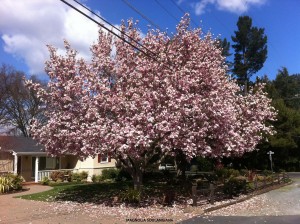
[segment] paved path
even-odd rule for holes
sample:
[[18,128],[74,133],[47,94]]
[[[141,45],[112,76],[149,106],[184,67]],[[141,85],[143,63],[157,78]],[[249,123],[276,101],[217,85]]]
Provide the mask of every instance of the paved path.
[[300,223],[300,173],[291,173],[290,175],[294,182],[293,184],[280,188],[252,198],[249,200],[230,206],[224,208],[210,213],[203,216],[196,217],[182,222],[184,224],[201,223],[205,224],[206,223],[220,224],[227,223],[238,224],[243,223],[273,223],[280,224],[287,223],[296,224]]
[[[30,190],[25,192],[14,194],[0,195],[0,224],[49,224],[102,224],[123,224],[128,223],[133,224],[145,223],[146,220],[152,219],[151,223],[162,224],[172,224],[181,220],[193,216],[184,213],[182,209],[170,207],[166,208],[135,208],[120,206],[113,207],[88,203],[79,203],[67,201],[61,202],[45,202],[26,200],[18,198],[13,198],[16,196],[35,193],[51,189],[51,187],[38,185],[30,185]],[[143,220],[140,223],[137,219]],[[129,221],[126,219],[131,219],[134,221]],[[164,220],[166,221],[158,221],[158,219]]]
[[103,220],[99,219],[96,220],[88,216],[82,215],[81,211],[73,212],[62,209],[59,211],[53,209],[53,203],[41,202],[37,201],[25,200],[18,198],[13,198],[16,196],[35,193],[52,189],[48,186],[36,185],[29,185],[30,190],[19,193],[13,194],[0,195],[0,224],[26,224],[45,224],[49,223],[54,224],[66,224],[70,223],[74,224],[107,223],[115,223],[114,221],[106,217],[103,217]]

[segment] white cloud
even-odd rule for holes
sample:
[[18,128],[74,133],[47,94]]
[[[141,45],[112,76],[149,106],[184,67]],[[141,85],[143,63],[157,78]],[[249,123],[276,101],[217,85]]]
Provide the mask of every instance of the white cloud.
[[[46,45],[51,44],[58,48],[59,52],[63,52],[63,39],[68,40],[72,46],[79,52],[79,56],[83,57],[87,59],[90,55],[89,50],[90,45],[97,40],[98,34],[98,26],[74,10],[57,0],[9,0],[2,0],[0,6],[0,13],[1,17],[0,24],[0,29],[1,37],[4,43],[4,51],[24,60],[30,70],[30,74],[42,74],[44,71],[44,62],[49,58],[49,54]],[[85,10],[81,8],[80,9],[95,19],[97,18]]]
[[219,10],[227,11],[240,14],[246,12],[252,6],[258,6],[263,4],[267,1],[265,0],[202,0],[193,5],[193,7],[196,15],[200,15],[206,12],[205,11],[205,10],[209,4],[213,4]]

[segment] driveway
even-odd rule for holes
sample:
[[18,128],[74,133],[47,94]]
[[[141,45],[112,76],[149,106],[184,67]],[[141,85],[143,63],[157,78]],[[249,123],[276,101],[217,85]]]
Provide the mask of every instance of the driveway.
[[219,224],[228,223],[239,223],[276,223],[280,224],[285,223],[291,223],[296,224],[300,223],[300,173],[290,173],[290,177],[294,180],[293,184],[254,197],[249,200],[230,206],[224,208],[219,210],[214,211],[203,216],[195,217],[191,219],[181,222],[182,224],[201,223],[221,223]]

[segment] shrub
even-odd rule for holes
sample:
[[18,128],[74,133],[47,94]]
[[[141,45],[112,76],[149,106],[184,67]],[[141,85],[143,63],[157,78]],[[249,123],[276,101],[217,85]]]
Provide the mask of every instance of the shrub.
[[272,175],[274,173],[272,171],[268,170],[263,170],[262,174],[266,176]]
[[249,170],[247,169],[241,169],[240,171],[240,175],[244,176],[248,176],[249,172]]
[[64,180],[68,180],[66,181],[71,182],[72,180],[72,172],[70,171],[64,171]]
[[88,172],[87,171],[83,171],[79,173],[81,179],[82,180],[80,181],[87,180],[88,176]]
[[95,175],[95,173],[92,177],[92,182],[96,183],[100,182],[101,178],[101,175]]
[[49,185],[50,181],[50,179],[46,176],[45,175],[41,181],[41,184],[44,185]]
[[8,174],[2,177],[6,177],[4,178],[9,179],[10,185],[11,185],[9,190],[18,190],[22,189],[22,183],[24,182],[24,178],[22,176],[13,174]]
[[246,178],[241,176],[239,177],[233,177],[229,179],[229,180],[225,182],[223,190],[225,194],[232,196],[236,196],[243,192],[246,188],[246,183],[247,185]]
[[18,190],[22,189],[22,183],[24,182],[24,178],[22,176],[18,175],[10,175],[9,178],[11,178],[12,187],[14,190]]
[[256,180],[260,182],[263,182],[264,181],[266,177],[261,175],[256,175]]
[[54,181],[56,182],[59,181],[61,182],[62,181],[65,179],[65,172],[63,171],[54,171],[50,173],[50,178]]
[[131,180],[132,178],[130,174],[126,171],[124,169],[120,169],[118,173],[118,177],[117,175],[116,181],[120,181]]
[[219,179],[223,182],[225,182],[227,179],[239,176],[240,174],[238,170],[233,169],[221,168],[222,169],[217,169],[215,172]]
[[246,185],[246,190],[249,191],[253,191],[255,188],[255,186],[253,182],[247,182]]
[[7,176],[0,176],[0,193],[5,193],[11,190],[12,186],[12,183],[11,178],[10,178]]
[[101,180],[105,180],[109,179],[116,180],[118,176],[119,172],[119,170],[112,168],[108,168],[110,169],[103,169],[102,171]]
[[165,176],[163,172],[161,171],[154,171],[150,172],[145,172],[143,176],[144,180],[147,181],[153,181],[158,182],[163,181],[165,180]]
[[121,199],[123,202],[132,203],[139,203],[141,199],[141,192],[137,190],[131,188],[127,188],[121,195]]
[[228,172],[229,178],[232,177],[236,177],[240,176],[240,172],[237,170],[233,169],[229,169]]
[[198,166],[196,165],[191,165],[190,171],[193,172],[197,172],[198,170]]
[[78,173],[72,173],[71,180],[75,182],[80,182],[82,180],[80,174]]
[[199,157],[196,158],[196,162],[195,166],[196,164],[198,168],[198,170],[203,171],[212,171],[213,169],[213,164],[211,160],[207,158]]

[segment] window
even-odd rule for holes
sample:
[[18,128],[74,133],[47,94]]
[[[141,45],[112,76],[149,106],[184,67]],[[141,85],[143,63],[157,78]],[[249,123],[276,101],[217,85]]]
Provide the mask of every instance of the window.
[[47,157],[46,158],[46,169],[55,169],[56,167],[57,162],[57,158]]
[[98,163],[106,163],[111,162],[111,159],[109,155],[107,154],[109,153],[104,153],[106,154],[98,154]]

